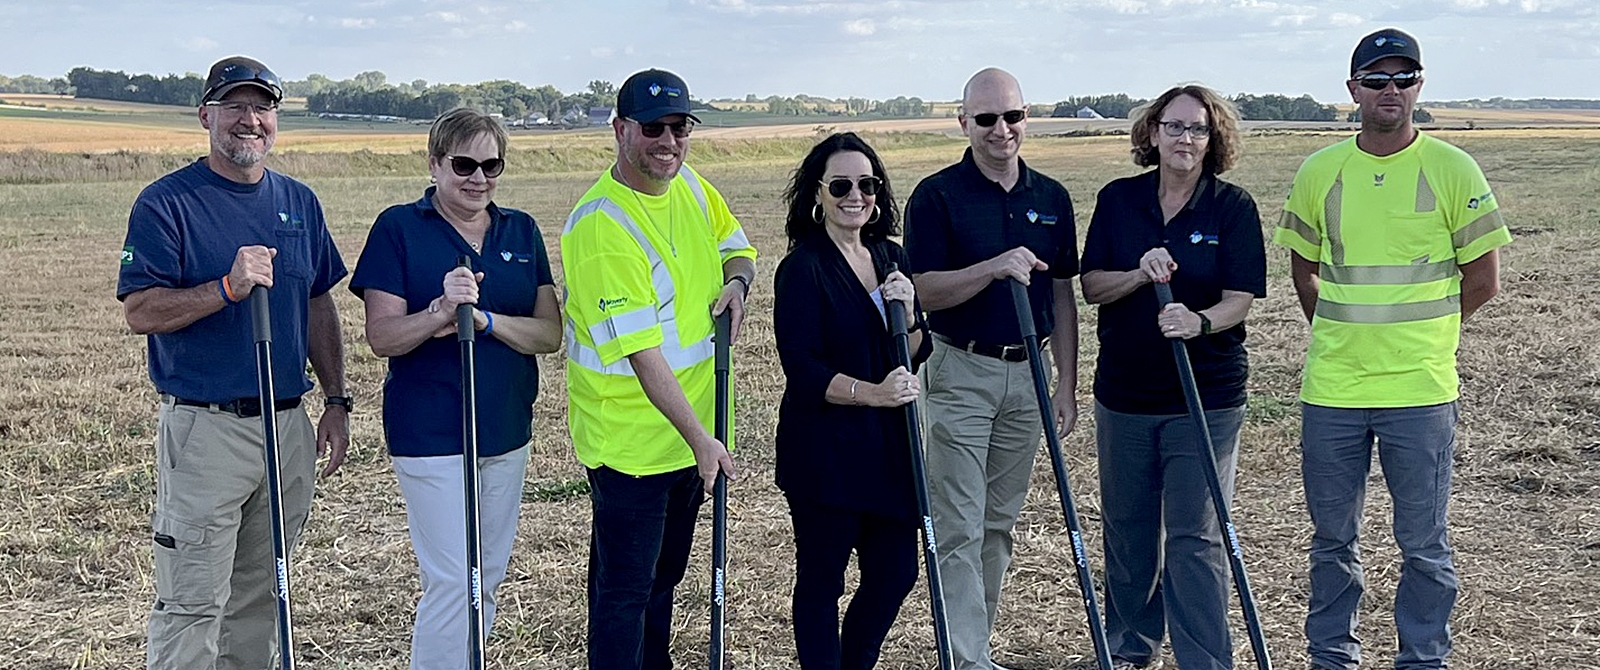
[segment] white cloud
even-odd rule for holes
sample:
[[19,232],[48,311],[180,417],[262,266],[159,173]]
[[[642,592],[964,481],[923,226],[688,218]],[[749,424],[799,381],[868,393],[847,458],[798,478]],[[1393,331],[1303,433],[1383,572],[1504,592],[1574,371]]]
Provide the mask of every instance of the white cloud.
[[376,26],[377,22],[375,18],[342,18],[339,22],[340,27],[352,29],[364,29]]
[[850,21],[844,22],[841,27],[846,34],[858,36],[870,36],[876,32],[876,27],[873,20],[868,18],[863,18]]
[[1338,27],[1352,27],[1362,25],[1367,21],[1360,15],[1341,12],[1336,12],[1329,15],[1328,20],[1329,24]]
[[589,50],[591,57],[599,59],[612,57],[615,53],[614,49],[610,47],[594,47]]
[[206,37],[194,37],[186,39],[176,40],[176,44],[182,49],[193,52],[205,52],[214,50],[220,45],[215,41]]
[[427,13],[426,18],[439,22],[455,24],[465,23],[466,19],[460,14],[456,12],[444,11]]

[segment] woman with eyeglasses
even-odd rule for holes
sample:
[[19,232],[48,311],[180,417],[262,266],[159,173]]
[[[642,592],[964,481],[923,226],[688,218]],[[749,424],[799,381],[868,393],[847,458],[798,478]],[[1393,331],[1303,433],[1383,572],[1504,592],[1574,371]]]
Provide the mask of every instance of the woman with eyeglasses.
[[[931,348],[916,300],[905,250],[889,238],[898,234],[898,210],[885,170],[873,149],[852,132],[825,138],[803,159],[786,191],[788,252],[776,271],[774,329],[786,385],[780,408],[776,439],[776,478],[788,501],[795,534],[797,571],[792,604],[798,659],[804,669],[868,669],[876,664],[882,643],[917,578],[918,529],[904,405],[917,399],[921,389],[915,374],[894,362],[887,310],[904,310],[914,362],[921,363]],[[844,592],[846,563],[855,552],[861,580],[841,624],[838,604]]]
[[[504,171],[508,135],[495,119],[462,107],[439,116],[429,132],[427,164],[433,183],[416,202],[392,206],[377,216],[349,287],[365,302],[366,337],[374,353],[389,360],[383,403],[384,433],[405,505],[422,588],[412,635],[411,669],[459,669],[467,664],[468,618],[466,551],[462,473],[462,374],[455,318],[457,305],[474,304],[482,573],[482,604],[486,626],[493,622],[496,588],[505,576],[518,519],[538,377],[536,354],[557,351],[562,335],[557,300],[543,238],[531,215],[493,204],[497,183]],[[462,255],[470,260],[470,269],[456,266]]]
[[[1179,668],[1232,668],[1232,647],[1227,625],[1230,568],[1200,460],[1204,444],[1187,411],[1170,340],[1185,339],[1216,451],[1214,457],[1225,496],[1231,500],[1240,430],[1245,414],[1247,363],[1244,320],[1254,298],[1265,296],[1265,251],[1258,209],[1248,192],[1217,177],[1236,163],[1240,149],[1238,114],[1229,101],[1205,86],[1175,86],[1133,114],[1131,134],[1134,163],[1156,169],[1111,182],[1100,191],[1083,250],[1081,283],[1087,303],[1099,305],[1095,419],[1106,555],[1106,627],[1112,657],[1125,668],[1145,667],[1157,662],[1164,633],[1168,633]],[[1169,281],[1176,302],[1162,307],[1151,284]]]

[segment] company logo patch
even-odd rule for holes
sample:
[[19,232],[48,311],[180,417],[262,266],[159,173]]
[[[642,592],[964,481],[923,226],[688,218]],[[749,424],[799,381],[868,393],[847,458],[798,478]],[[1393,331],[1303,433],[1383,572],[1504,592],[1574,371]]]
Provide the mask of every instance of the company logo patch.
[[1380,187],[1384,185],[1386,174],[1378,173],[1380,174],[1374,174],[1374,187]]
[[133,264],[134,260],[134,247],[130,245],[124,247],[120,254],[120,263],[125,266]]
[[303,220],[296,216],[295,216],[288,212],[279,212],[278,215],[280,219],[280,222],[294,228],[303,228],[304,224]]
[[659,84],[652,83],[648,89],[653,98],[654,97],[659,96],[663,89]]
[[598,302],[598,306],[601,311],[609,311],[614,308],[627,304],[627,297],[610,299],[600,298]]
[[512,260],[513,256],[512,252],[508,250],[503,250],[500,255],[504,261],[509,262]]
[[507,262],[515,262],[524,264],[532,262],[533,258],[533,254],[522,253],[518,253],[507,250],[501,253],[502,259]]
[[1197,244],[1219,245],[1219,237],[1216,235],[1206,235],[1196,229],[1189,237],[1191,244]]
[[1025,215],[1027,219],[1030,223],[1034,223],[1042,225],[1053,225],[1057,223],[1059,217],[1054,215],[1040,213],[1030,208]]
[[1477,209],[1484,205],[1489,204],[1493,199],[1493,192],[1477,197],[1469,199],[1467,206],[1470,209]]
[[1387,45],[1392,45],[1397,48],[1403,48],[1408,45],[1404,39],[1385,36],[1380,36],[1374,40],[1374,45],[1378,47],[1383,47]]

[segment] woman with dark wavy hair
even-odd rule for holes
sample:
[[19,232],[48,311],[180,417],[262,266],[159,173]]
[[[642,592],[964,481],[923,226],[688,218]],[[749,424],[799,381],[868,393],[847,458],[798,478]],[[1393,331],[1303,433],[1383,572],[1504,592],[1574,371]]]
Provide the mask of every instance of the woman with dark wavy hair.
[[[1203,444],[1187,410],[1170,341],[1186,340],[1215,449],[1214,461],[1226,498],[1231,499],[1246,396],[1247,363],[1244,320],[1254,299],[1265,295],[1265,250],[1258,209],[1248,192],[1217,177],[1235,164],[1239,151],[1238,115],[1229,101],[1205,86],[1174,87],[1132,115],[1132,154],[1135,164],[1156,169],[1111,182],[1100,191],[1083,250],[1081,281],[1086,302],[1097,305],[1099,350],[1094,386],[1096,431],[1106,554],[1106,628],[1112,656],[1119,668],[1154,667],[1166,632],[1179,668],[1220,670],[1234,667],[1228,625],[1229,566],[1200,460]],[[1176,302],[1159,306],[1152,283],[1169,282]]]
[[[795,532],[797,574],[793,597],[795,636],[801,666],[807,670],[836,669],[866,670],[875,666],[884,639],[917,578],[917,522],[904,404],[916,401],[921,389],[915,374],[895,362],[886,318],[890,309],[904,309],[914,364],[926,359],[931,347],[913,289],[906,251],[888,237],[898,234],[898,211],[885,170],[873,149],[852,132],[829,136],[814,147],[797,168],[786,194],[789,252],[776,271],[774,330],[786,382],[776,435],[776,481],[787,497]],[[840,625],[839,610],[850,553],[856,553],[861,582]]]

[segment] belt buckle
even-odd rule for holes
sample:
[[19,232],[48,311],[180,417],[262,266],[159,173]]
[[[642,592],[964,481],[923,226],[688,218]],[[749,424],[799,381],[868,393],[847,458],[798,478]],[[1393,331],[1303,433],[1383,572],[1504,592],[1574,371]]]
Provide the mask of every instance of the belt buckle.
[[258,398],[241,398],[221,406],[222,408],[240,418],[252,418],[262,416],[262,407]]
[[1026,345],[1020,344],[1015,345],[1001,345],[1001,355],[1002,359],[1008,359],[1015,352],[1026,352]]

